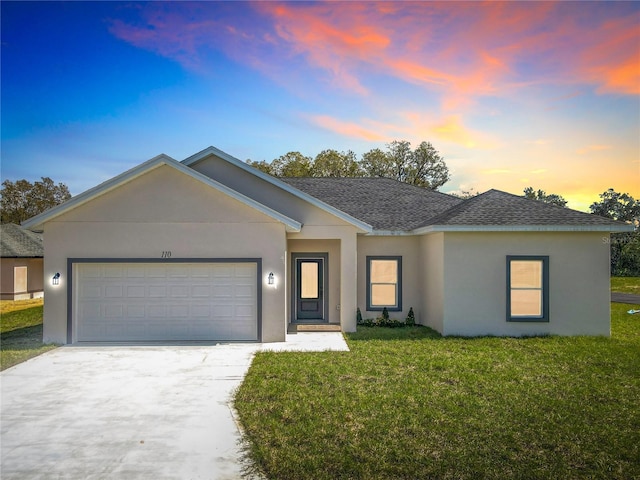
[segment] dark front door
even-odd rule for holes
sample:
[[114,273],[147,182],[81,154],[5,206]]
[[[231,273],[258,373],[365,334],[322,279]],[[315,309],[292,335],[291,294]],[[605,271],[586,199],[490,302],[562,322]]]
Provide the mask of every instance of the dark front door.
[[296,320],[318,320],[323,321],[325,318],[324,305],[324,258],[298,258],[295,260],[296,282],[295,304],[296,310],[295,316]]

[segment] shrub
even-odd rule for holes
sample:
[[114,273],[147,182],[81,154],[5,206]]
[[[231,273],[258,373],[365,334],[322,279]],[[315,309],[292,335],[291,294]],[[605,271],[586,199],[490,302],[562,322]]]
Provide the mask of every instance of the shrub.
[[358,306],[356,315],[357,325],[361,325],[363,324],[363,320],[360,308]]
[[415,315],[412,307],[411,306],[404,324],[408,325],[406,326],[415,326]]

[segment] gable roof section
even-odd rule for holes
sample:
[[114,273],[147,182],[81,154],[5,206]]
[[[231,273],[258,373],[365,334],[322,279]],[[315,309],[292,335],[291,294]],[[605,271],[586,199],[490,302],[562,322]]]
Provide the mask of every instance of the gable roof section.
[[161,154],[99,185],[76,196],[64,203],[46,211],[22,223],[24,228],[35,229],[41,228],[44,223],[86,203],[95,198],[113,190],[122,185],[156,168],[166,165],[203,183],[243,203],[284,224],[287,230],[297,232],[302,228],[301,223],[286,216],[188,167],[166,155]]
[[590,231],[619,232],[632,230],[633,226],[606,218],[534,200],[492,189],[480,195],[468,199],[435,217],[429,219],[418,228],[414,229],[414,234],[427,233],[433,231]]
[[336,205],[329,204],[322,199],[311,195],[304,191],[290,185],[281,178],[277,178],[265,173],[226,153],[212,146],[211,146],[185,159],[181,163],[187,166],[191,166],[200,161],[212,155],[213,155],[249,173],[323,210],[368,233],[372,232],[372,226],[363,219],[352,215],[348,212],[342,210]]
[[37,233],[26,230],[15,224],[3,224],[0,228],[0,257],[7,258],[34,258],[43,257],[43,242],[42,235]]
[[385,178],[315,178],[281,178],[287,183],[372,225],[376,235],[420,234],[439,231],[591,231],[614,232],[631,231],[633,226],[606,218],[553,205],[496,190],[492,190],[466,200],[449,195]]
[[411,185],[387,178],[317,178],[281,178],[288,184],[338,208],[343,211],[372,225],[375,233],[410,231],[424,224],[425,220],[435,216],[463,202],[461,199],[435,191]]

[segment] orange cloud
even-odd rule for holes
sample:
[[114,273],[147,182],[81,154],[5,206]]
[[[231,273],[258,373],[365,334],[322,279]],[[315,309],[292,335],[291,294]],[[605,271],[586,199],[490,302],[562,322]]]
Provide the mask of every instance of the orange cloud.
[[597,145],[590,145],[583,148],[577,150],[576,153],[580,154],[581,155],[586,154],[592,152],[609,150],[613,148],[611,145],[599,145],[595,144]]
[[369,128],[365,127],[358,123],[351,122],[347,122],[325,115],[317,115],[309,117],[312,122],[320,127],[333,132],[350,137],[370,141],[390,141],[390,137],[384,132],[392,127],[388,125],[381,125],[366,119],[362,123],[368,124]]
[[433,133],[441,139],[454,143],[462,145],[468,148],[472,148],[478,146],[478,142],[472,132],[463,126],[459,118],[454,116],[445,119],[444,122],[432,127]]
[[141,21],[133,25],[117,19],[111,23],[111,32],[126,41],[176,60],[189,69],[202,68],[208,51],[217,50],[295,88],[305,67],[315,69],[315,79],[321,78],[332,86],[361,95],[370,95],[374,90],[373,84],[381,75],[420,85],[441,95],[441,114],[456,114],[476,101],[478,97],[515,95],[528,85],[560,83],[592,86],[597,93],[640,94],[640,11],[631,4],[610,3],[605,6],[598,3],[549,2],[346,2],[295,3],[255,2],[249,15],[241,15],[235,3],[156,2],[141,7]]

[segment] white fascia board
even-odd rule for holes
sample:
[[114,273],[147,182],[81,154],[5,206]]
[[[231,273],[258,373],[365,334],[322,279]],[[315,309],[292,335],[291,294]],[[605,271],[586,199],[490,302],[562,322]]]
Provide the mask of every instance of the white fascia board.
[[167,155],[161,154],[115,177],[72,198],[66,202],[29,219],[22,224],[24,228],[36,229],[52,219],[116,188],[154,169],[164,165],[169,166],[245,204],[284,224],[288,231],[299,232],[302,224],[263,205],[196,171],[185,166]]
[[347,222],[366,233],[372,232],[372,226],[324,202],[293,187],[285,182],[263,172],[228,154],[212,146],[191,156],[181,162],[183,165],[190,166],[211,155],[214,155],[255,176],[331,214]]
[[418,235],[430,233],[443,232],[605,232],[609,233],[622,232],[629,232],[634,230],[633,225],[617,225],[613,226],[601,225],[504,225],[485,225],[481,226],[463,225],[434,225],[415,229],[411,233]]
[[417,235],[412,231],[408,231],[388,230],[373,230],[365,234],[365,236],[412,236]]

